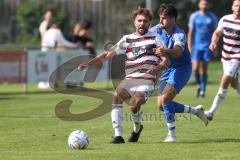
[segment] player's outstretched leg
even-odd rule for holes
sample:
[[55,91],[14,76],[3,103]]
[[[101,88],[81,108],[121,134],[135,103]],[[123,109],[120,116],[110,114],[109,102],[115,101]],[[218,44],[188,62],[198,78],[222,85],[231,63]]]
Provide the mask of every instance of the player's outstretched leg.
[[176,136],[168,135],[167,136],[164,140],[163,142],[167,143],[172,142],[176,142]]
[[207,127],[208,124],[208,119],[206,115],[204,114],[204,110],[202,105],[199,105],[195,107],[194,110],[195,110],[194,115],[195,115],[200,119],[201,119]]
[[140,125],[140,128],[138,132],[133,131],[130,136],[128,140],[128,142],[137,142],[143,129],[143,125]]
[[134,113],[132,111],[132,118],[134,127],[132,132],[128,140],[128,142],[137,142],[143,129],[143,125],[141,124],[142,116],[143,113],[141,109],[138,112]]
[[163,142],[175,142],[176,140],[175,129],[176,131],[175,124],[175,110],[173,104],[174,103],[169,102],[171,103],[165,104],[163,106],[164,114],[166,123],[167,125],[168,133],[166,137]]
[[205,96],[206,88],[208,76],[205,72],[203,75],[202,73],[202,79],[200,87],[201,91],[200,90],[200,95],[203,99]]
[[238,71],[234,78],[232,78],[231,87],[235,89],[238,94],[240,94],[240,83],[239,78],[239,74]]
[[140,106],[146,102],[146,98],[144,94],[141,92],[135,92],[133,96],[129,102],[129,109],[130,109],[132,113],[131,115],[133,123],[133,130],[128,140],[128,142],[137,142],[143,129],[142,120],[142,116],[143,112]]
[[212,121],[213,119],[214,114],[213,113],[209,111],[205,111],[204,113],[209,121]]
[[111,113],[112,123],[113,128],[115,133],[115,136],[112,141],[109,142],[113,144],[125,143],[125,142],[122,136],[122,132],[123,116],[123,111],[122,104],[113,104],[113,108]]
[[112,144],[118,144],[125,143],[125,142],[122,136],[116,136],[114,137],[113,137],[112,141],[109,142]]
[[196,116],[201,120],[203,121],[206,126],[208,124],[208,120],[205,114],[204,115],[204,110],[202,105],[197,105],[199,106],[194,107],[187,105],[186,105],[173,101],[172,103],[174,107],[176,113],[188,113],[192,114]]
[[220,88],[216,96],[215,97],[211,107],[208,112],[207,110],[205,113],[205,115],[210,122],[213,118],[214,114],[217,110],[222,102],[226,96],[227,93],[227,89],[224,89]]

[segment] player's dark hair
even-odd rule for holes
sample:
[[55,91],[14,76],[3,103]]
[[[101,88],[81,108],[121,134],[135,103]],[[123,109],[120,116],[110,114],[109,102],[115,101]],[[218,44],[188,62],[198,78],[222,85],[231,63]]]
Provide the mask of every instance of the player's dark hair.
[[92,26],[92,22],[90,20],[86,19],[84,19],[81,23],[81,27],[85,29],[90,29]]
[[143,8],[139,8],[135,10],[132,12],[132,16],[134,20],[135,19],[137,15],[143,15],[149,18],[150,22],[152,19],[152,13],[149,9]]
[[161,4],[159,8],[159,15],[162,15],[172,17],[176,19],[177,19],[178,13],[177,9],[171,4]]
[[58,27],[59,23],[54,19],[53,19],[49,21],[47,26],[47,30],[51,28],[53,25],[57,25]]

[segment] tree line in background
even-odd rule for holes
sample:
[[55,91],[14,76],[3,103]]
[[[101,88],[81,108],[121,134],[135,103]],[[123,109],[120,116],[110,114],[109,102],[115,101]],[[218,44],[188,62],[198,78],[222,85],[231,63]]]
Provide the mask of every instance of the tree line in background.
[[[0,44],[17,44],[40,45],[40,37],[38,29],[39,25],[43,18],[44,12],[49,9],[53,11],[55,19],[59,22],[61,29],[66,36],[70,34],[71,28],[75,23],[86,19],[91,21],[93,26],[92,30],[94,39],[97,45],[101,45],[108,41],[116,41],[120,39],[122,35],[127,34],[133,31],[131,15],[131,11],[139,6],[145,7],[145,0],[136,0],[132,1],[126,0],[117,1],[113,0],[38,0],[0,0],[0,17],[3,21],[0,25]],[[161,3],[173,3],[179,10],[178,24],[180,24],[187,32],[188,19],[191,13],[197,10],[197,0],[160,0],[162,1],[152,0],[152,10],[154,14],[153,25],[157,24],[159,20],[158,13],[158,8]],[[226,14],[231,13],[231,0],[210,0],[211,5],[210,10],[216,14],[219,18]]]

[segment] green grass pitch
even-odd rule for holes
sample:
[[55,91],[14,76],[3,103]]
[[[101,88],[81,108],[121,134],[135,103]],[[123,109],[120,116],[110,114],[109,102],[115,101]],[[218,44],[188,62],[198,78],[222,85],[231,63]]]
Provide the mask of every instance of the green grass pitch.
[[[129,143],[118,145],[113,145],[108,143],[113,135],[113,131],[109,113],[92,120],[75,122],[63,121],[57,118],[54,111],[56,104],[62,100],[66,99],[70,99],[74,101],[71,110],[74,113],[84,112],[92,109],[102,101],[91,98],[79,96],[62,94],[50,91],[44,92],[37,90],[35,85],[30,85],[28,95],[21,92],[21,85],[0,84],[0,159],[3,160],[102,160],[169,160],[191,160],[195,159],[208,160],[228,160],[239,159],[240,154],[239,150],[240,146],[240,134],[239,130],[240,126],[240,107],[239,109],[240,95],[236,94],[234,90],[229,89],[227,97],[216,114],[213,120],[206,128],[203,123],[193,116],[189,117],[189,114],[177,115],[176,130],[178,142],[169,144],[161,143],[165,137],[167,132],[165,124],[161,113],[159,116],[156,106],[156,97],[151,97],[147,103],[143,106],[144,114],[144,129],[138,143]],[[193,80],[192,78],[188,85],[175,99],[186,104],[196,105],[201,104],[209,108],[218,89],[220,79],[222,72],[221,62],[213,62],[209,67],[209,83],[206,98],[196,98],[193,96],[195,88],[192,84]],[[67,140],[66,136],[75,129],[83,129],[89,136],[90,144],[86,150],[71,150],[67,145]],[[128,117],[129,113],[128,109],[125,104],[124,133],[124,138],[127,139],[132,129],[132,124]],[[101,87],[96,83],[94,87]],[[109,89],[108,92],[113,92]]]

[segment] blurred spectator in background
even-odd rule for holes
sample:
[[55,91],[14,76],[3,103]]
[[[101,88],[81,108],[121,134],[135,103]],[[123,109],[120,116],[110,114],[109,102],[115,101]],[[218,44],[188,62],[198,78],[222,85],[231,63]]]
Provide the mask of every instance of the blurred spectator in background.
[[78,43],[73,43],[66,40],[63,35],[60,29],[59,30],[59,25],[55,20],[51,20],[48,25],[47,30],[43,36],[42,43],[42,51],[48,51],[50,49],[54,49],[58,47],[62,47],[76,48],[80,46]]
[[91,55],[96,56],[95,47],[94,49],[94,44],[91,33],[90,28],[91,30],[91,22],[89,21],[84,21],[82,24],[76,23],[73,28],[72,32],[69,38],[69,41],[76,43],[80,43],[83,48],[88,50]]
[[[191,14],[189,21],[188,28],[189,26],[188,37],[188,44],[189,50],[192,56],[192,67],[195,80],[197,86],[195,94],[196,97],[205,97],[206,88],[208,75],[207,73],[208,61],[209,63],[212,59],[212,54],[208,46],[209,46],[214,29],[217,27],[217,17],[213,13],[208,11],[208,0],[199,0],[198,6],[199,10]],[[200,68],[200,64],[201,66],[202,70],[202,74],[201,76],[199,72]]]
[[40,37],[41,35],[41,41],[43,38],[43,36],[46,31],[47,31],[47,27],[49,23],[53,18],[53,14],[52,11],[49,10],[45,12],[43,21],[41,23],[39,27]]
[[81,22],[81,27],[82,25],[83,30],[81,30],[80,35],[83,36],[87,37],[91,39],[92,35],[91,28],[92,28],[92,24],[91,21],[87,20],[85,20]]
[[69,41],[76,43],[77,42],[81,42],[81,38],[79,34],[82,29],[81,25],[78,23],[76,23],[73,28],[69,37],[68,38]]

